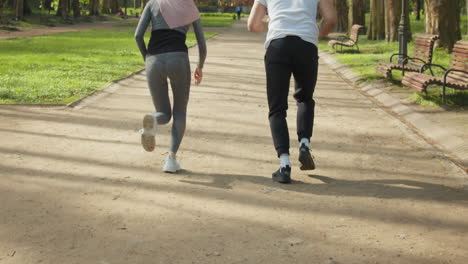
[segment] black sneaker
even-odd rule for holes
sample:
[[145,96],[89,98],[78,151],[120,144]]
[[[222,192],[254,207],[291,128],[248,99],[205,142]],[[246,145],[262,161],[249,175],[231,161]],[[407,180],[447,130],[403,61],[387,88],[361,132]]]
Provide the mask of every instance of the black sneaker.
[[273,182],[274,181],[281,183],[290,183],[291,181],[291,168],[288,166],[284,167],[286,168],[280,168],[275,172],[272,175]]
[[300,170],[313,170],[316,168],[315,165],[313,158],[310,153],[310,151],[308,147],[302,144],[299,150],[299,160],[301,164]]

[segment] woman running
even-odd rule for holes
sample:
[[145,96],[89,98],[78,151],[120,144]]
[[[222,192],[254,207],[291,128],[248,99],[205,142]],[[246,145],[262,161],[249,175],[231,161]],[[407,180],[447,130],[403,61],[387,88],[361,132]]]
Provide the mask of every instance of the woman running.
[[[199,51],[199,61],[193,76],[197,85],[202,81],[203,74],[202,70],[206,56],[206,44],[198,10],[192,0],[150,0],[145,7],[135,32],[135,38],[146,65],[147,79],[156,113],[145,115],[143,119],[143,128],[141,132],[141,142],[145,151],[153,151],[155,147],[155,137],[157,130],[157,125],[167,124],[171,118],[171,112],[173,117],[172,136],[168,155],[162,171],[174,173],[182,168],[175,158],[185,131],[187,106],[189,97],[191,78],[191,72],[188,54],[188,49],[185,43],[189,26],[192,25],[197,39]],[[148,47],[146,47],[144,40],[144,34],[150,22],[152,31]],[[172,110],[168,92],[168,78],[170,81],[174,100]]]

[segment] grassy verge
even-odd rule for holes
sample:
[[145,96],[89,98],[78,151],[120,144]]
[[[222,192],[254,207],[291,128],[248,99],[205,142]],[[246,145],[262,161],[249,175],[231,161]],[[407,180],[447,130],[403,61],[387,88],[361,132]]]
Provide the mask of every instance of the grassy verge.
[[[230,26],[237,21],[233,18],[233,14],[227,13],[202,13],[201,16],[202,25],[205,27],[226,27]],[[137,26],[138,22],[133,22],[123,23],[115,25],[113,26],[116,27],[130,27],[134,28]]]
[[202,25],[205,27],[226,27],[230,26],[236,22],[238,20],[233,19],[232,15],[230,16],[203,16],[201,17]]
[[[94,31],[72,32],[38,37],[13,39],[0,41],[0,56],[2,60],[0,67],[0,103],[5,104],[65,104],[73,101],[104,85],[112,80],[126,76],[131,72],[143,67],[143,62],[133,38],[134,30],[92,30]],[[194,35],[189,33],[187,37],[187,45],[191,46],[196,43]],[[205,32],[206,37],[214,36],[214,32]]]
[[[372,81],[384,78],[376,72],[376,66],[379,61],[388,61],[391,55],[398,52],[398,42],[374,41],[367,40],[365,35],[361,35],[359,41],[360,53],[348,51],[341,53],[338,52],[333,55],[342,63],[349,66],[363,77],[362,81]],[[415,92],[410,94],[409,99],[414,102],[421,105],[442,105],[441,87],[435,85],[429,87],[427,95]],[[468,106],[468,91],[464,91],[448,89],[448,105],[457,106]],[[433,62],[449,69],[452,54],[448,54],[444,49],[436,48],[433,58]],[[397,88],[411,91],[411,88],[406,87],[401,84],[402,74],[397,71],[393,71],[394,79],[392,82]],[[412,31],[416,34],[424,31],[424,20],[417,21],[412,17],[411,24]],[[324,40],[319,43],[319,48],[323,51],[334,52],[327,44],[328,40]],[[413,53],[414,44],[412,41],[408,46],[409,56]],[[436,71],[436,76],[441,76],[444,72]],[[468,40],[468,35],[464,35],[463,38]],[[463,19],[466,23],[466,16],[463,16]],[[347,50],[345,47],[343,50]]]

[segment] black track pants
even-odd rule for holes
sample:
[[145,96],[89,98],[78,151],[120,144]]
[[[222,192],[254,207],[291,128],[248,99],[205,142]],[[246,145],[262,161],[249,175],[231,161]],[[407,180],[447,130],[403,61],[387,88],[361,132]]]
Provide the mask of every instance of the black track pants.
[[311,139],[314,120],[314,111],[315,103],[313,99],[313,95],[317,80],[318,64],[318,49],[314,44],[307,42],[296,36],[289,36],[284,38],[273,40],[268,47],[265,57],[265,63],[267,82],[267,92],[269,108],[269,121],[275,148],[279,157],[282,154],[289,154],[289,133],[286,118],[288,106],[288,95],[291,75],[293,75],[295,80],[295,88],[294,97],[298,105],[297,118],[297,129],[298,141],[302,138]]

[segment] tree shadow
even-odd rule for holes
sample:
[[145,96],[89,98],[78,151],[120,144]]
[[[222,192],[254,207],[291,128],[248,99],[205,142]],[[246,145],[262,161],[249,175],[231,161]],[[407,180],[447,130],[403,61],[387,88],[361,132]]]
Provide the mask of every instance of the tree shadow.
[[418,181],[394,179],[372,180],[344,180],[318,175],[309,175],[309,177],[320,181],[323,183],[311,183],[295,180],[290,184],[279,184],[275,183],[269,178],[261,176],[251,175],[204,173],[185,170],[180,174],[199,178],[191,180],[184,179],[179,182],[191,184],[224,189],[232,189],[235,182],[246,182],[289,191],[294,192],[307,194],[331,196],[368,197],[386,199],[409,199],[431,201],[459,203],[468,206],[468,188],[454,188],[442,185]]
[[420,181],[397,179],[367,180],[348,180],[336,179],[326,176],[310,174],[309,177],[320,181],[326,184],[318,184],[322,187],[316,189],[317,194],[322,194],[346,196],[371,197],[386,199],[409,199],[424,200],[444,202],[456,202],[468,205],[468,188],[455,188],[442,185],[424,182]]

